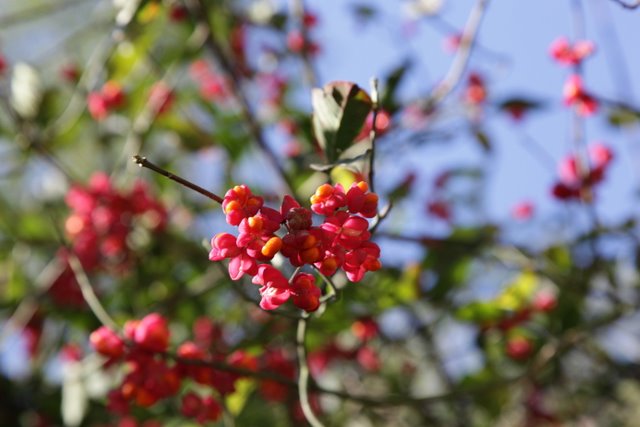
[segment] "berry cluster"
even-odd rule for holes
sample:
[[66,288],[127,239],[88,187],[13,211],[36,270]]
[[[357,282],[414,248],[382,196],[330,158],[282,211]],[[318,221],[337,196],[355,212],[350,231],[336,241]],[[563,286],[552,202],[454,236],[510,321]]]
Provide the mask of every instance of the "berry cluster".
[[597,99],[585,89],[582,79],[579,75],[573,74],[567,79],[563,88],[563,96],[565,105],[575,107],[577,112],[580,116],[589,116],[595,113],[599,107]]
[[114,81],[107,81],[99,91],[94,91],[90,92],[87,98],[87,105],[89,112],[94,119],[100,121],[105,119],[109,114],[113,110],[124,106],[126,99],[125,93],[121,85]]
[[[66,202],[72,212],[65,222],[65,231],[72,243],[71,251],[77,256],[84,269],[89,273],[105,268],[118,271],[128,268],[131,262],[131,252],[128,246],[128,236],[137,224],[152,230],[161,230],[165,225],[168,216],[165,207],[150,195],[148,189],[142,182],[137,182],[130,192],[121,192],[112,186],[109,176],[104,173],[96,173],[91,178],[87,187],[73,185],[66,196]],[[57,303],[79,305],[84,301],[75,281],[75,276],[67,261],[69,254],[64,248],[58,255],[66,267],[48,291]]]
[[560,37],[553,41],[550,47],[549,53],[555,61],[562,65],[571,66],[579,65],[583,60],[594,52],[595,46],[593,42],[586,40],[582,40],[575,42],[572,46],[566,37]]
[[217,102],[229,100],[230,96],[229,81],[222,75],[214,71],[208,63],[204,60],[196,60],[190,65],[189,73],[192,79],[199,84],[200,94],[204,100],[219,101]]
[[478,72],[473,72],[469,74],[467,81],[467,85],[464,94],[464,101],[471,105],[479,105],[485,102],[487,98],[487,91],[486,84],[484,79]]
[[[304,208],[290,196],[285,196],[280,211],[264,206],[262,198],[251,193],[246,185],[235,186],[226,193],[222,206],[228,224],[238,227],[239,235],[235,236],[228,233],[218,233],[212,240],[212,249],[208,258],[213,261],[229,259],[229,275],[234,280],[238,280],[245,274],[251,276],[254,284],[259,285],[262,298],[260,305],[265,310],[275,309],[291,297],[296,306],[310,312],[319,308],[320,289],[315,286],[315,277],[307,273],[297,273],[290,281],[268,262],[279,252],[295,267],[311,265],[328,277],[341,268],[352,282],[360,281],[366,272],[379,270],[380,248],[370,240],[369,223],[366,218],[372,218],[376,215],[378,198],[376,194],[368,191],[368,185],[361,181],[353,184],[347,192],[339,183],[334,186],[326,184],[319,187],[311,198],[311,209]],[[312,212],[325,217],[321,226],[312,226]],[[285,234],[281,237],[276,234],[283,226]]]
[[[581,77],[577,74],[571,74],[568,78],[563,88],[563,93],[564,103],[569,106],[574,106],[578,114],[582,116],[588,116],[594,114],[597,110],[599,105],[597,99],[586,90]],[[553,41],[550,48],[550,54],[555,61],[560,64],[566,66],[571,66],[576,69],[581,65],[582,61],[591,55],[595,49],[593,42],[589,41],[577,41],[572,46],[564,36]]]
[[482,333],[486,332],[491,329],[496,329],[504,334],[505,341],[504,342],[505,354],[512,359],[518,361],[522,361],[527,360],[534,350],[534,342],[532,337],[521,329],[521,326],[532,320],[533,316],[539,313],[548,313],[554,310],[557,304],[557,297],[551,290],[540,290],[533,298],[530,302],[512,312],[506,313],[499,317],[485,322],[482,326]]
[[[291,52],[312,56],[317,55],[320,51],[320,45],[315,41],[308,38],[308,34],[305,35],[303,31],[297,30],[292,30],[287,35],[286,43],[288,48]],[[306,31],[311,30],[316,27],[318,23],[318,19],[316,15],[312,13],[306,12],[303,17],[302,24]]]
[[335,339],[325,345],[313,351],[309,355],[309,363],[311,371],[314,376],[320,376],[331,363],[342,361],[354,361],[364,370],[370,372],[375,372],[379,370],[381,366],[381,362],[375,348],[369,343],[379,335],[379,328],[377,323],[371,318],[362,318],[354,322],[351,326],[351,333],[355,338],[354,344],[347,348]]
[[[107,365],[125,362],[128,371],[119,387],[108,394],[108,405],[111,410],[122,415],[129,414],[131,404],[143,407],[149,407],[161,400],[177,396],[185,380],[189,379],[195,383],[213,388],[221,397],[235,391],[235,382],[240,376],[216,370],[207,364],[212,360],[209,349],[199,343],[188,341],[177,348],[177,362],[171,362],[166,353],[169,346],[170,334],[167,321],[164,317],[156,313],[152,313],[139,320],[128,321],[124,327],[124,340],[109,328],[102,326],[90,335],[90,342],[97,352],[108,359]],[[221,405],[210,396],[202,397],[190,391],[182,396],[182,413],[187,417],[196,419],[200,423],[217,420],[222,412]],[[228,358],[229,365],[242,368],[257,367],[257,362],[243,352],[237,351]]]
[[164,114],[165,112],[169,111],[175,100],[175,94],[169,86],[160,80],[151,87],[149,94],[148,102],[152,110],[158,115]]
[[8,69],[8,64],[6,58],[3,56],[5,55],[0,54],[0,77],[1,77],[5,74]]
[[[210,394],[202,395],[193,391],[208,388],[214,391],[214,396],[225,397],[236,391],[236,383],[243,375],[231,372],[244,371],[251,373],[261,370],[293,381],[296,374],[295,362],[282,350],[267,350],[259,359],[242,350],[225,355],[226,345],[215,326],[209,319],[201,318],[193,325],[194,340],[183,342],[172,356],[169,351],[170,334],[167,319],[157,313],[152,313],[139,320],[125,322],[123,338],[104,325],[90,334],[90,341],[95,350],[107,359],[106,366],[124,364],[127,371],[120,385],[108,394],[108,406],[111,411],[123,416],[130,414],[132,405],[147,408],[165,399],[180,398],[182,415],[193,419],[202,424],[219,419],[222,413],[222,405]],[[281,381],[266,379],[260,382],[260,392],[268,401],[283,402],[291,398],[295,390]],[[224,365],[217,369],[216,364]]]
[[582,195],[582,190],[592,188],[603,181],[608,167],[613,158],[613,154],[610,148],[600,143],[592,144],[588,149],[589,159],[589,164],[582,167],[583,171],[579,166],[579,161],[575,155],[571,155],[567,157],[560,163],[559,170],[560,177],[558,182],[553,186],[552,193],[557,199],[564,200],[579,199]]

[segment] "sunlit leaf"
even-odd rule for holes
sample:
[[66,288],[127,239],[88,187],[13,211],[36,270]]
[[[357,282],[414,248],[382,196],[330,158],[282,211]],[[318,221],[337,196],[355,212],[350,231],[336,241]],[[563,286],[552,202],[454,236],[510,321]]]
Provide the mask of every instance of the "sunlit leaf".
[[340,155],[344,151],[352,144],[354,139],[360,131],[372,107],[372,102],[368,94],[355,84],[348,82],[332,82],[321,88],[312,89],[313,127],[315,136],[320,146],[325,152],[328,161],[332,163],[336,161]]

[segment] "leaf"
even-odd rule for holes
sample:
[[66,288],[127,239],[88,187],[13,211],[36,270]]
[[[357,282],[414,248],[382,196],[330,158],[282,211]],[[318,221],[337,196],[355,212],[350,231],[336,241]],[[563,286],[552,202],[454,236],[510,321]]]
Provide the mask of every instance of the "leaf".
[[362,3],[360,4],[356,4],[352,6],[353,13],[354,13],[357,19],[364,23],[371,20],[376,17],[378,13],[377,9],[376,9],[371,6],[367,4]]
[[10,100],[11,104],[17,113],[22,117],[28,119],[34,118],[39,111],[43,95],[43,84],[37,70],[31,66],[25,63],[18,63],[14,66],[13,77],[11,81],[11,96]]
[[251,379],[240,379],[235,382],[235,391],[225,398],[227,408],[232,415],[238,415],[244,407],[248,398],[255,389],[256,387],[256,381]]
[[313,119],[312,119],[314,134],[320,146],[325,151],[328,162],[333,163],[339,158],[340,154],[348,148],[360,131],[372,107],[372,102],[368,94],[355,84],[350,82],[339,81],[327,84],[322,89],[318,88],[312,90]]
[[88,409],[88,402],[82,376],[82,365],[80,361],[75,363],[67,363],[64,368],[62,391],[61,413],[65,426],[71,427],[80,425]]
[[617,106],[611,109],[607,117],[609,124],[616,127],[620,127],[636,123],[640,120],[640,111],[635,110],[631,108],[624,106]]
[[475,129],[474,131],[474,135],[477,141],[485,152],[488,153],[492,151],[492,146],[491,141],[487,134],[482,130],[480,129]]
[[545,107],[544,103],[538,100],[533,99],[519,96],[511,97],[498,102],[497,106],[500,110],[505,111],[511,112],[516,111],[526,112],[534,110],[538,110]]
[[381,107],[389,113],[394,114],[400,107],[396,100],[396,94],[400,84],[412,65],[411,61],[407,58],[401,65],[394,69],[385,77],[383,87],[383,92],[380,103]]
[[496,320],[501,316],[502,312],[492,301],[474,301],[459,308],[455,313],[455,315],[459,320],[468,322],[477,323],[490,322]]

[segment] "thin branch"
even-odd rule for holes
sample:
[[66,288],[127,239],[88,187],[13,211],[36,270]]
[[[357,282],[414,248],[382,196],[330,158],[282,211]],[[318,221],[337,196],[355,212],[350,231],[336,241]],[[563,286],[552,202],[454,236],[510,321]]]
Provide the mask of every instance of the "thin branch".
[[311,59],[308,49],[306,47],[309,41],[309,36],[308,29],[304,22],[306,11],[304,0],[290,0],[289,5],[290,14],[295,18],[300,28],[300,33],[304,42],[305,48],[300,52],[304,68],[305,78],[306,82],[312,87],[316,87],[319,81],[316,70]]
[[235,96],[238,101],[243,118],[248,126],[250,134],[254,139],[260,149],[268,159],[281,177],[290,193],[295,195],[295,189],[293,182],[284,169],[276,155],[269,146],[266,140],[261,126],[254,114],[247,97],[243,89],[240,74],[226,55],[222,47],[214,37],[214,32],[209,17],[208,8],[205,1],[201,0],[191,0],[187,4],[196,22],[209,29],[208,30],[205,41],[205,45],[213,55],[224,72],[229,82],[231,91]]
[[312,427],[323,427],[323,424],[318,420],[310,406],[308,394],[309,371],[309,367],[307,363],[306,354],[305,342],[308,314],[304,313],[297,323],[296,343],[298,363],[299,372],[298,375],[298,389],[300,404],[306,419]]
[[189,181],[166,170],[152,163],[145,158],[135,154],[132,159],[137,164],[141,167],[145,167],[182,185],[205,196],[206,197],[221,204],[223,203],[223,199],[219,196]]
[[321,296],[320,302],[323,303],[329,301],[329,300],[336,301],[340,299],[340,294],[337,287],[333,281],[328,277],[321,272],[317,267],[313,266],[314,269],[327,285],[331,289],[331,293],[326,293],[322,298]]
[[138,0],[133,12],[125,16],[121,14],[116,18],[116,22],[109,34],[105,36],[95,48],[87,61],[87,64],[80,77],[76,85],[69,101],[61,114],[44,129],[43,134],[48,135],[62,134],[70,130],[73,126],[80,118],[86,107],[85,97],[87,92],[93,89],[96,85],[100,76],[105,71],[105,66],[118,44],[124,40],[126,30],[133,21],[137,11],[141,6],[141,2]]
[[23,330],[29,321],[38,309],[38,298],[46,292],[51,286],[64,269],[62,264],[56,256],[43,268],[39,275],[35,278],[34,283],[35,293],[28,296],[23,299],[9,319],[5,322],[3,327],[0,331],[0,346],[8,336],[11,329],[19,331]]
[[54,14],[76,5],[87,2],[87,0],[71,0],[64,2],[45,2],[30,8],[25,8],[12,13],[7,14],[0,16],[0,28],[7,29],[12,26],[32,21],[33,20],[41,18],[49,18]]
[[[426,347],[426,355],[433,366],[436,373],[442,382],[445,384],[449,391],[455,390],[456,385],[453,379],[446,369],[444,361],[438,349],[431,328],[427,324],[417,330],[425,341]],[[452,399],[448,402],[456,419],[458,426],[463,427],[469,425],[469,417],[466,410],[465,403],[461,398]]]
[[631,3],[626,3],[625,1],[621,0],[611,0],[615,3],[616,3],[626,9],[632,10],[637,8],[640,7],[640,0],[636,0],[635,2]]
[[[148,134],[160,113],[159,109],[161,105],[154,104],[152,98],[148,97],[142,110],[133,121],[127,134],[119,162],[124,162],[131,154],[142,150],[144,142],[144,137]],[[196,27],[185,43],[180,56],[164,69],[149,51],[146,58],[149,61],[151,70],[159,77],[156,84],[164,84],[171,93],[175,90],[176,82],[170,83],[173,78],[180,70],[180,59],[184,56],[199,50],[204,42],[204,35],[200,27]],[[114,170],[115,175],[118,170]]]
[[26,120],[19,115],[12,106],[6,96],[0,96],[0,105],[5,111],[9,119],[13,121],[14,130],[16,134],[15,140],[22,149],[26,151],[33,150],[35,151],[62,173],[65,177],[71,181],[75,181],[73,173],[70,170],[52,151],[42,144],[42,135],[36,132],[35,128]]
[[427,102],[427,106],[433,106],[441,101],[458,85],[467,66],[476,38],[479,28],[487,7],[489,0],[478,0],[475,6],[470,13],[469,17],[463,31],[459,47],[456,52],[454,59],[447,73],[444,78],[433,90]]
[[384,219],[388,217],[393,207],[393,202],[389,201],[387,204],[381,208],[376,216],[375,216],[369,229],[370,233],[373,235]]
[[525,150],[527,150],[539,163],[550,171],[554,176],[556,173],[556,162],[551,154],[537,141],[533,137],[527,133],[523,131],[522,134],[522,138],[519,138],[520,141]]
[[69,264],[74,274],[83,296],[89,307],[98,320],[105,326],[109,328],[113,331],[117,331],[118,327],[116,323],[107,312],[102,305],[97,297],[87,276],[85,271],[76,255],[70,250],[68,260]]
[[369,137],[371,141],[371,148],[369,154],[369,185],[371,192],[375,192],[374,185],[374,177],[375,149],[375,145],[377,133],[377,123],[376,123],[379,111],[379,100],[378,79],[374,76],[370,82],[372,103],[373,107],[372,112],[372,126]]

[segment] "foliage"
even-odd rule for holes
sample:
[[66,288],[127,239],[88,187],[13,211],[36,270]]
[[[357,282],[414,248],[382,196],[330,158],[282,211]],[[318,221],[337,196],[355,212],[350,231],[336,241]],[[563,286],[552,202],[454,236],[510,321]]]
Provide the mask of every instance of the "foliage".
[[[414,76],[415,58],[403,59],[368,87],[347,81],[322,81],[317,70],[324,51],[342,47],[323,44],[317,30],[331,17],[315,15],[303,2],[176,0],[68,1],[14,3],[0,20],[15,25],[54,11],[95,6],[97,18],[37,66],[0,54],[0,365],[0,426],[342,425],[456,426],[635,425],[640,392],[636,379],[638,355],[627,350],[638,341],[625,330],[639,309],[638,230],[633,211],[617,222],[601,218],[599,208],[604,184],[623,155],[606,143],[587,141],[585,123],[604,116],[612,128],[637,127],[640,111],[630,100],[609,100],[584,81],[584,70],[598,50],[580,34],[553,42],[548,53],[558,66],[570,69],[561,96],[570,117],[572,152],[555,163],[549,197],[557,213],[570,217],[559,232],[527,199],[513,208],[512,218],[494,222],[481,214],[488,196],[489,160],[434,170],[423,149],[427,141],[445,145],[460,137],[487,160],[500,146],[488,125],[495,114],[510,118],[517,128],[533,114],[558,114],[543,97],[516,93],[495,97],[476,51],[482,18],[491,12],[488,0],[478,0],[460,32],[447,27],[445,44],[452,54],[451,65],[432,88],[407,94],[402,85]],[[412,0],[408,9],[420,20],[438,24],[439,2]],[[361,26],[385,18],[374,3],[358,2],[349,9]],[[534,140],[525,141],[534,156],[551,157]],[[47,16],[48,26],[65,25],[65,17]],[[581,1],[574,1],[573,14],[581,16]],[[404,169],[412,161],[424,170]]]

